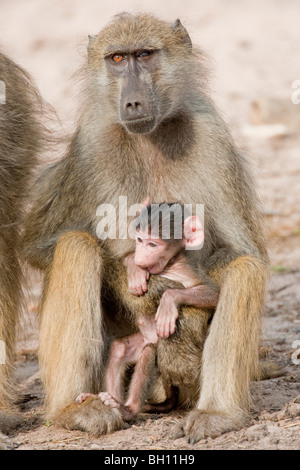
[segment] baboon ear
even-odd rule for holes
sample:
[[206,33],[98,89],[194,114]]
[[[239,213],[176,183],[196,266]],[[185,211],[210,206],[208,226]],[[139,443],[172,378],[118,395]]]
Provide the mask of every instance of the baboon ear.
[[90,50],[93,46],[96,40],[96,36],[92,35],[88,35],[89,41],[88,46],[88,50]]
[[147,207],[150,203],[150,198],[148,195],[147,197],[142,203],[143,206]]
[[179,35],[180,35],[182,42],[186,44],[190,53],[192,50],[192,42],[190,37],[186,29],[182,24],[180,20],[181,19],[176,19],[171,28],[172,28],[172,32],[173,31]]
[[147,207],[150,203],[150,198],[148,195],[147,197],[140,205],[140,215],[142,211],[142,210]]

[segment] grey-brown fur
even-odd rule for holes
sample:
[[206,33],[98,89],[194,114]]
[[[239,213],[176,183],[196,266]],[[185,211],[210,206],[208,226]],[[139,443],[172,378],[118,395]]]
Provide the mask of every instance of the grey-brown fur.
[[[96,235],[97,222],[96,209],[100,203],[111,203],[117,207],[119,196],[128,196],[128,206],[150,197],[151,202],[179,200],[185,203],[205,203],[205,241],[203,249],[188,255],[197,264],[202,264],[220,286],[220,299],[203,348],[200,397],[196,406],[198,410],[181,423],[181,432],[192,441],[242,426],[247,418],[251,401],[250,381],[259,374],[258,350],[261,319],[264,303],[266,281],[268,276],[267,257],[253,181],[245,158],[235,146],[226,125],[206,93],[207,77],[202,53],[189,42],[184,28],[176,21],[176,26],[148,15],[123,14],[116,17],[89,43],[88,58],[82,70],[83,86],[80,120],[66,155],[62,160],[43,170],[33,193],[33,208],[28,218],[23,250],[31,264],[47,271],[41,327],[40,360],[49,413],[57,413],[74,399],[83,390],[93,392],[103,366],[106,347],[106,335],[126,336],[129,326],[122,321],[106,323],[100,301],[101,279],[105,278],[102,248],[119,259],[134,250],[134,241],[129,239],[98,241]],[[139,78],[146,81],[156,112],[150,116],[154,128],[143,134],[143,126],[129,127],[121,120],[120,105],[124,80],[110,73],[105,56],[115,52],[132,54],[138,47],[157,49],[155,67],[150,73],[147,67]],[[83,426],[89,431],[90,425],[88,418]],[[81,234],[88,231],[90,240]]]
[[15,334],[22,301],[22,293],[21,286],[22,278],[19,260],[20,250],[20,232],[24,215],[26,198],[29,188],[33,170],[37,162],[37,154],[40,150],[44,136],[44,132],[40,123],[42,106],[40,97],[29,75],[25,71],[6,56],[0,51],[0,79],[2,83],[3,98],[0,107],[0,272],[0,340],[5,343],[6,363],[0,366],[0,431],[8,433],[14,429],[20,421],[14,406],[14,402],[16,398],[16,387],[13,377],[13,367],[15,347]]

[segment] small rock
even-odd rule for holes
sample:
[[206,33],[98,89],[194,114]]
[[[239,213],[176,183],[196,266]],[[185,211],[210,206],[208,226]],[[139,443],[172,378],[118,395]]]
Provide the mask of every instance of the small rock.
[[291,374],[289,374],[285,376],[284,381],[287,382],[295,382],[297,381],[295,376]]
[[94,443],[94,445],[93,443],[90,447],[90,450],[102,450],[102,447],[99,445]]

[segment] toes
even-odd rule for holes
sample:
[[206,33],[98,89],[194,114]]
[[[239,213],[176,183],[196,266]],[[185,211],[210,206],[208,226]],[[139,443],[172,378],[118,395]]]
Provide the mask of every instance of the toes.
[[107,392],[102,392],[98,394],[98,396],[106,406],[109,406],[113,408],[119,408],[119,403]]
[[3,450],[12,450],[14,449],[14,445],[12,441],[6,436],[0,432],[0,451]]
[[193,445],[204,437],[203,429],[196,417],[198,414],[198,409],[196,414],[193,412],[189,413],[187,417],[181,420],[175,427],[171,436],[175,439],[186,437],[187,442],[192,445]]
[[93,396],[92,394],[88,393],[80,393],[82,394],[78,395],[75,401],[80,404],[81,403],[85,401],[88,397]]
[[98,395],[99,398],[103,401],[109,398],[107,397],[110,397],[110,394],[107,392],[100,392]]
[[218,412],[211,412],[200,410],[192,410],[181,423],[179,423],[175,429],[175,433],[177,432],[178,437],[186,436],[187,442],[192,445],[201,440],[207,437],[211,437],[214,438],[226,432],[240,429],[245,423],[245,417],[228,415],[229,414]]
[[188,415],[184,428],[185,435],[187,439],[188,442],[193,445],[194,444],[205,437],[205,420],[202,413],[198,410],[194,410]]
[[178,423],[176,424],[171,434],[171,437],[174,439],[178,439],[184,437],[185,435],[183,427],[184,425],[184,420],[182,420]]

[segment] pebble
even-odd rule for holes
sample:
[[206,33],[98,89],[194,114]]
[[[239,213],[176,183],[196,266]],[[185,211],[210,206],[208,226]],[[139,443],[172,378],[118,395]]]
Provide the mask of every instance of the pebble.
[[103,450],[103,449],[100,445],[96,444],[91,444],[90,449],[91,450]]

